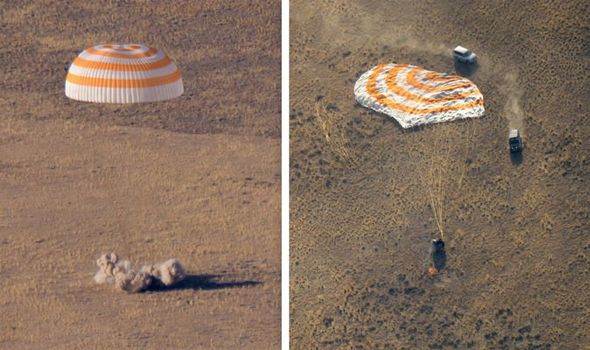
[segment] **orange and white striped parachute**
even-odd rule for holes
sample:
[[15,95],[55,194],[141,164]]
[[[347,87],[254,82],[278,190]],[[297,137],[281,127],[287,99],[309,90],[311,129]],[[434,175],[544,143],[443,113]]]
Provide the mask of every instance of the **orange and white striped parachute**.
[[404,64],[381,64],[364,73],[355,84],[354,91],[356,100],[362,105],[395,118],[403,128],[407,128],[423,124],[443,122],[458,119],[480,117],[484,114],[483,96],[474,83],[463,77],[439,73],[415,66]]
[[137,44],[120,45],[110,44],[93,46],[85,50],[75,59],[68,71],[65,84],[65,95],[74,100],[105,103],[130,103],[160,101],[177,97],[183,94],[183,83],[179,70],[172,60],[160,50]]

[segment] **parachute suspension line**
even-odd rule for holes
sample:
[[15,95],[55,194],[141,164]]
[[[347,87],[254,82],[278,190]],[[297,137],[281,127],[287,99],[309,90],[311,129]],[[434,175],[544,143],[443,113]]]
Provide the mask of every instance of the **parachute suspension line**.
[[[485,112],[483,96],[475,84],[464,77],[431,71],[414,65],[389,63],[377,65],[361,75],[355,83],[354,94],[356,101],[363,106],[393,118],[405,129],[421,125],[482,117]],[[460,190],[468,165],[456,165],[449,156],[453,146],[447,142],[452,139],[453,129],[441,127],[443,132],[432,135],[434,149],[430,149],[430,165],[427,158],[419,164],[425,167],[431,166],[418,173],[428,192],[431,209],[440,235],[444,238],[444,205],[447,186],[457,185]],[[458,182],[452,182],[450,174],[452,170],[461,172]],[[465,158],[468,150],[463,150]],[[475,134],[475,127],[470,129]],[[326,139],[330,142],[328,135]]]
[[321,104],[321,102],[316,102],[315,106],[316,118],[317,121],[324,138],[330,149],[338,158],[345,162],[356,164],[355,160],[351,156],[346,146],[347,142],[346,137],[342,132],[336,133],[335,130],[336,117],[333,112]]
[[[428,171],[429,178],[426,182],[426,187],[428,190],[431,208],[439,234],[441,239],[444,239],[444,201],[446,194],[445,188],[446,169],[449,167],[451,147],[443,147],[438,137],[434,140],[432,156],[430,159],[430,165]],[[447,132],[442,132],[442,138],[446,136]],[[447,129],[443,127],[443,131],[447,131]]]
[[[444,206],[444,201],[447,195],[446,190],[448,187],[450,175],[449,172],[451,161],[451,154],[452,148],[447,142],[447,146],[446,151],[444,169],[445,173],[441,175],[441,193],[440,198],[441,204],[441,208]],[[441,211],[440,220],[442,228],[444,228],[442,210]],[[441,230],[441,238],[444,238],[444,230]],[[447,136],[446,140],[450,140],[451,138]],[[446,181],[444,184],[442,183],[443,179]],[[448,128],[448,124],[443,126]],[[446,129],[449,130],[451,129]]]
[[442,202],[441,179],[440,171],[435,168],[431,168],[431,174],[432,184],[429,188],[429,194],[431,207],[436,224],[442,240],[444,238],[443,215],[443,207]]

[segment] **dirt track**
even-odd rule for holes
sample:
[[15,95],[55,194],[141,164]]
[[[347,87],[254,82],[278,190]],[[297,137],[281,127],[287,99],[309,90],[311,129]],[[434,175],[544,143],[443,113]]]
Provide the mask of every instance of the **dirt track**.
[[[137,2],[79,4],[38,1],[0,5],[0,56],[5,66],[0,75],[0,208],[0,349],[64,348],[228,349],[239,348],[255,349],[276,348],[280,342],[280,122],[280,5],[264,0],[248,6],[220,1],[188,2],[149,7]],[[70,101],[62,93],[66,68],[80,50],[101,42],[141,42],[165,50],[180,68],[186,91],[180,98],[160,103],[129,105],[103,105]],[[176,256],[186,265],[190,277],[173,290],[127,295],[110,286],[93,284],[94,262],[101,253],[113,251],[137,264],[152,263]]]
[[[547,5],[532,1],[522,4],[491,2],[390,1],[291,2],[291,321],[291,346],[296,349],[320,348],[327,349],[583,349],[590,345],[590,271],[590,240],[588,236],[588,136],[586,95],[590,92],[587,29],[582,26],[589,13],[588,5],[573,1]],[[486,102],[486,115],[480,119],[435,125],[404,131],[393,120],[355,105],[352,89],[358,76],[376,64],[390,62],[416,64],[432,70],[465,74],[480,87]],[[448,254],[447,269],[433,280],[425,275],[430,239],[439,235],[433,211],[440,213]],[[480,56],[480,66],[472,72],[454,65],[449,52],[457,43],[472,49]],[[505,141],[510,125],[523,129],[526,146],[523,159],[510,159]]]

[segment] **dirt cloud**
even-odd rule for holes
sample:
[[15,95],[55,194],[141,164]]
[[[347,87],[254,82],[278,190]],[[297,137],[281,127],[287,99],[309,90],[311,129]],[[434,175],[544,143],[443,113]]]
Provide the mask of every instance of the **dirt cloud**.
[[119,289],[131,293],[136,293],[144,291],[148,289],[155,284],[162,284],[166,286],[170,286],[182,280],[186,277],[185,269],[177,259],[170,259],[164,262],[153,265],[145,265],[138,271],[134,270],[128,260],[119,260],[119,257],[114,253],[108,253],[100,256],[96,263],[99,269],[93,278],[97,283],[102,284],[106,283],[115,285]]
[[523,92],[518,83],[518,76],[514,73],[509,73],[505,75],[503,89],[506,95],[506,102],[504,108],[504,116],[508,121],[510,129],[520,129],[521,134],[524,128],[524,113],[521,107],[521,101]]

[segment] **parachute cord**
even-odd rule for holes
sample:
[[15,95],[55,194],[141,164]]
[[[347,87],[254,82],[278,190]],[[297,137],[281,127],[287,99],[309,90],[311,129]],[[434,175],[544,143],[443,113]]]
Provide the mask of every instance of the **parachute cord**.
[[[444,210],[445,185],[444,181],[445,177],[445,168],[449,165],[451,148],[447,148],[446,151],[442,151],[439,155],[432,155],[430,163],[430,172],[429,170],[430,179],[426,182],[429,194],[430,204],[436,224],[438,230],[440,234],[440,238],[444,240]],[[434,150],[440,150],[440,140],[436,137],[434,144]]]
[[431,210],[432,208],[434,218],[442,240],[443,238],[444,240],[444,233],[441,222],[439,218],[440,211],[438,210],[437,209],[436,201],[433,194],[431,190],[429,190],[429,193],[431,201]]

